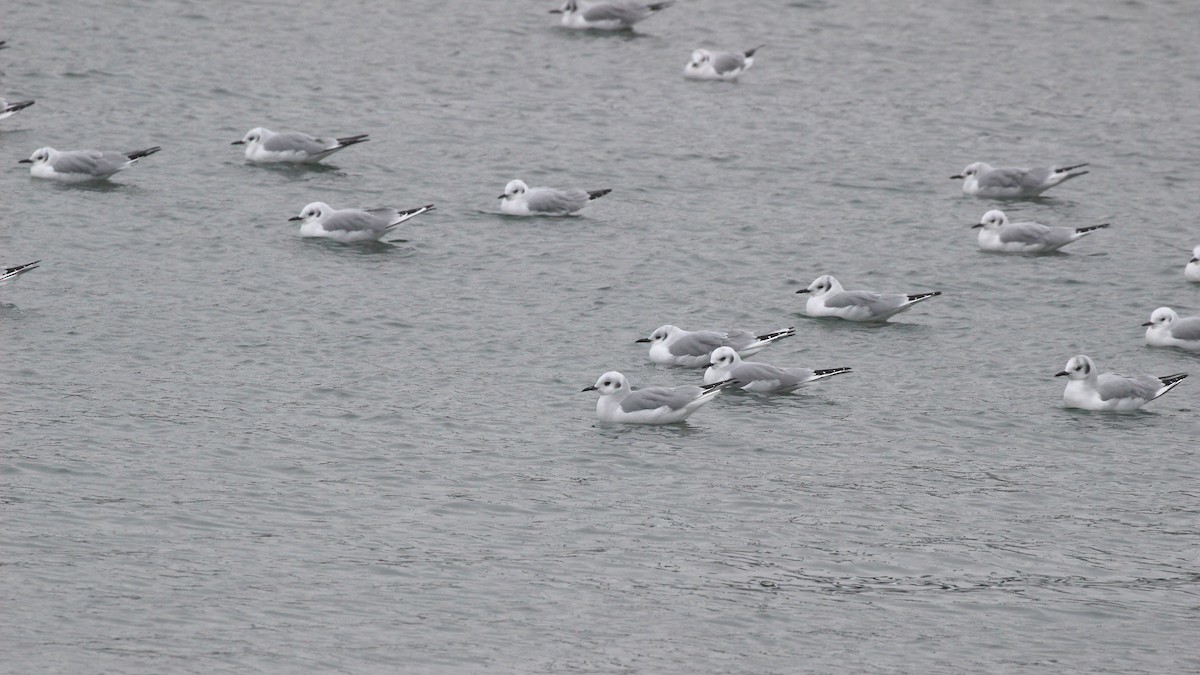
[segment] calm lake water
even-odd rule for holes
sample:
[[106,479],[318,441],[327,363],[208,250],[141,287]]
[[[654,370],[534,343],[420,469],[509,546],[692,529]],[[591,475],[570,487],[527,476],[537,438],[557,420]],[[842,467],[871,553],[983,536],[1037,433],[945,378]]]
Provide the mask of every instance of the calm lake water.
[[[112,1],[6,5],[0,36],[0,95],[38,103],[0,124],[0,263],[45,262],[1,293],[0,669],[10,672],[1193,672],[1200,669],[1200,507],[1197,503],[1200,357],[1144,346],[1142,324],[1157,306],[1200,312],[1200,285],[1184,283],[1181,270],[1198,242],[1196,160],[1200,153],[1200,15],[1193,2],[1087,2],[740,3],[683,0],[623,36],[560,30],[548,1],[285,2]],[[721,396],[681,426],[626,428],[598,425],[590,386],[604,370],[621,370],[636,386],[694,384],[701,372],[653,366],[638,339],[665,322],[691,329],[796,327],[798,334],[754,358],[781,365],[855,369],[794,397]],[[1003,205],[1010,217],[1070,226],[1113,225],[1051,257],[981,254],[969,226],[996,203],[964,196],[950,176],[977,159],[1005,165],[1091,162],[1091,173],[1031,201]],[[1103,370],[1194,377],[1138,414],[1102,415],[1063,409],[1060,369],[1075,353],[1089,353]],[[289,218],[317,199],[341,207],[438,205],[401,228],[402,243],[357,248],[300,238]],[[944,292],[881,328],[807,319],[795,290],[830,272],[850,288]],[[307,171],[248,166],[231,142],[255,126],[372,138]],[[42,147],[163,150],[100,187],[65,186],[32,179],[17,161]],[[573,219],[501,217],[496,196],[517,176],[532,184],[614,190]],[[685,82],[680,73],[693,48],[745,49],[766,44],[738,84]]]

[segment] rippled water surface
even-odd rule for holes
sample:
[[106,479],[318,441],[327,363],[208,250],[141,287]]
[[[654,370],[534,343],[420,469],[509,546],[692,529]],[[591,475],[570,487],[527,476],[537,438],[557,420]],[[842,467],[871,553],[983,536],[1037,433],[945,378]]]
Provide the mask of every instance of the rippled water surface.
[[[1179,672],[1200,670],[1200,515],[1197,465],[1200,358],[1144,346],[1140,325],[1158,305],[1200,311],[1200,289],[1181,274],[1195,243],[1200,116],[1200,15],[1192,2],[783,3],[683,0],[624,36],[559,30],[547,1],[117,2],[9,3],[1,26],[0,95],[38,103],[0,125],[0,263],[44,262],[2,293],[0,668],[13,672],[499,671],[504,672]],[[701,373],[653,366],[635,340],[667,322],[690,328],[797,329],[798,335],[755,357],[775,364],[855,369],[794,397],[721,396],[681,426],[617,429],[596,424],[594,394],[579,391],[613,368],[639,385],[695,383]],[[981,254],[969,229],[994,203],[965,196],[949,177],[976,159],[1000,165],[1091,162],[1091,173],[1032,201],[1004,205],[1011,217],[1068,225],[1114,224],[1055,256],[1016,257]],[[1063,410],[1057,371],[1077,352],[1121,373],[1192,371],[1193,378],[1137,414],[1103,415]],[[341,207],[438,205],[401,228],[403,242],[359,248],[301,239],[289,218],[317,199]],[[796,290],[831,271],[850,288],[944,292],[881,328],[805,319]],[[17,161],[43,146],[128,150],[159,144],[165,149],[98,188],[33,180]],[[231,142],[255,126],[372,138],[307,171],[248,166]],[[575,218],[535,220],[499,216],[496,195],[515,176],[534,184],[614,189]],[[686,83],[680,73],[692,48],[744,49],[767,44],[738,84]]]

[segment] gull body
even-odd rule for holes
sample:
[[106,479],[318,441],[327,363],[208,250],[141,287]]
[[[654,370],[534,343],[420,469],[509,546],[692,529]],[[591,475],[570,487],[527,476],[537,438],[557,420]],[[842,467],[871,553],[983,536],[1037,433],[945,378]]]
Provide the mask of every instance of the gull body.
[[906,294],[883,294],[871,291],[858,290],[846,291],[837,279],[830,275],[824,275],[813,281],[808,288],[796,292],[809,294],[805,309],[807,315],[815,317],[835,317],[857,322],[884,322],[894,315],[907,310],[917,303],[935,296],[942,295],[940,291]]
[[1108,223],[1081,228],[1053,227],[1034,222],[1010,222],[1004,212],[997,210],[989,210],[978,223],[970,226],[979,229],[978,240],[979,249],[986,251],[1009,253],[1045,253],[1052,252],[1099,230],[1108,227]]
[[959,174],[949,178],[963,180],[962,191],[969,195],[985,198],[1026,198],[1035,197],[1069,179],[1084,175],[1089,171],[1073,171],[1089,164],[1085,163],[1063,167],[1013,168],[995,168],[984,162],[977,162],[969,165]]
[[147,149],[128,152],[104,152],[93,150],[59,151],[49,147],[44,147],[37,150],[28,158],[17,162],[31,164],[30,173],[34,177],[68,183],[80,183],[106,180],[115,174],[133,165],[140,159],[160,151],[160,147],[156,146]]
[[367,134],[356,135],[338,138],[319,138],[300,132],[277,132],[261,127],[257,127],[247,132],[242,139],[231,143],[233,145],[244,145],[244,156],[248,161],[256,163],[277,163],[310,164],[318,163],[330,155],[352,145],[369,140]]
[[561,26],[574,29],[619,30],[631,29],[633,25],[647,18],[653,14],[674,4],[674,0],[655,3],[628,2],[624,1],[598,2],[587,2],[580,0],[568,0],[560,9],[550,10],[550,14],[561,14]]
[[335,209],[323,202],[314,202],[305,206],[299,215],[289,219],[289,221],[301,221],[300,234],[304,237],[318,237],[327,238],[343,243],[357,243],[379,240],[400,224],[435,207],[431,204],[402,211],[393,208],[355,209]]
[[693,51],[691,57],[684,70],[684,78],[695,80],[707,80],[734,81],[754,64],[754,55],[761,46],[742,52],[714,52],[703,49],[697,49]]
[[704,374],[704,383],[709,384],[728,381],[730,388],[765,394],[790,394],[813,382],[837,375],[851,372],[850,368],[836,368],[817,370],[802,368],[782,368],[763,363],[744,361],[732,347],[720,347],[712,352],[710,364]]
[[667,424],[682,422],[698,409],[720,393],[729,384],[724,382],[699,386],[692,385],[671,388],[655,387],[633,390],[625,377],[620,372],[610,371],[602,375],[593,386],[587,387],[582,391],[598,391],[600,395],[596,408],[599,421],[608,423]]
[[710,356],[714,350],[720,347],[731,347],[743,356],[750,356],[782,339],[795,335],[795,330],[791,327],[763,334],[757,334],[743,330],[719,331],[688,331],[669,324],[658,327],[648,338],[637,339],[637,343],[650,343],[649,357],[653,362],[663,365],[690,367],[707,367],[711,364]]
[[571,215],[582,209],[591,201],[610,193],[610,189],[590,191],[574,188],[563,190],[546,187],[529,188],[521,179],[511,180],[506,186],[504,193],[500,195],[502,213],[517,216],[564,216]]
[[1160,377],[1145,375],[1126,377],[1112,372],[1099,374],[1093,361],[1087,355],[1077,355],[1068,361],[1064,370],[1055,375],[1069,378],[1063,397],[1067,407],[1098,411],[1124,411],[1135,410],[1165,394],[1180,383],[1188,375],[1184,373]]
[[1175,347],[1190,351],[1200,352],[1200,316],[1181,317],[1172,309],[1168,307],[1159,307],[1151,314],[1150,320],[1142,325],[1147,327],[1145,337],[1147,345],[1157,347]]

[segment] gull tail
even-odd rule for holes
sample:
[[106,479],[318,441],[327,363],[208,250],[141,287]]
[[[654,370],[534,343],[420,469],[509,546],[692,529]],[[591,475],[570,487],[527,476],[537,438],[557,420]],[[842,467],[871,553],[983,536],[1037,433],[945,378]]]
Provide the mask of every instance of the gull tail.
[[14,102],[4,106],[0,113],[13,113],[24,109],[34,105],[35,101],[33,100]]
[[1165,394],[1182,382],[1189,375],[1186,373],[1179,373],[1171,375],[1165,376],[1158,378],[1164,386],[1159,390],[1156,393],[1154,397],[1155,399]]
[[744,57],[748,59],[753,57],[757,51],[765,46],[765,45],[760,45],[754,48],[747,50],[743,53]]
[[388,226],[388,230],[416,216],[431,210],[435,208],[433,204],[423,206],[414,208],[403,211],[398,211],[398,220]]
[[339,148],[343,148],[348,146],[368,140],[368,134],[363,134],[361,135],[357,135],[339,138],[336,139]]
[[1064,167],[1055,168],[1053,172],[1057,174],[1058,173],[1065,173],[1085,166],[1089,166],[1089,163],[1083,163]]
[[132,162],[142,158],[155,154],[161,150],[161,146],[155,146],[148,148],[124,153]]
[[840,368],[835,368],[814,370],[814,375],[810,381],[813,381],[851,372],[852,369],[848,367],[842,367]]
[[757,342],[750,347],[761,347],[787,337],[794,336],[795,332],[794,326],[788,328],[756,336]]
[[667,1],[647,5],[647,8],[652,11],[658,11],[665,8],[669,7],[674,4],[674,0],[665,0]]
[[939,291],[933,291],[935,292],[930,292],[911,294],[906,295],[907,299],[910,304],[914,303],[943,294]]
[[8,281],[36,268],[41,261],[38,260],[33,262],[4,269],[0,274],[0,281]]
[[608,194],[613,190],[610,189],[601,189],[603,190],[588,191],[589,201],[597,199]]
[[1105,223],[1100,225],[1078,228],[1075,231],[1076,236],[1083,236],[1102,229],[1109,227],[1111,223]]

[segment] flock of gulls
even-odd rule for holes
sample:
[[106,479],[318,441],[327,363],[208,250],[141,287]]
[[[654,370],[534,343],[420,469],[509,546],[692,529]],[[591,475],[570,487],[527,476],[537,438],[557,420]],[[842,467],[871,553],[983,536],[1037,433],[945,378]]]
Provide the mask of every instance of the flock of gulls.
[[[774,366],[744,359],[796,333],[793,327],[760,334],[747,331],[689,331],[666,324],[638,342],[649,343],[649,358],[656,364],[704,369],[703,384],[633,389],[624,374],[608,371],[582,391],[598,391],[597,414],[602,422],[662,424],[681,422],[726,389],[763,394],[791,394],[813,383],[852,371],[845,367],[818,369]],[[1063,396],[1066,406],[1094,410],[1135,410],[1178,386],[1188,374],[1127,376],[1099,372],[1091,358],[1083,354],[1072,357],[1057,375],[1069,378]],[[831,317],[853,322],[882,323],[924,301],[940,295],[939,291],[892,293],[845,289],[833,275],[823,275],[796,293],[807,294],[804,313],[813,317]],[[402,223],[435,208],[430,204],[413,208],[337,209],[321,201],[307,204],[291,221],[300,221],[300,236],[326,238],[346,244],[380,241]],[[996,168],[978,161],[950,178],[962,181],[963,193],[984,199],[1015,200],[1035,198],[1051,188],[1088,173],[1084,165],[1033,168]],[[1077,228],[1050,226],[1035,222],[1010,222],[1003,211],[992,209],[971,227],[979,228],[978,243],[981,250],[1012,254],[1048,254],[1108,227],[1109,223]],[[39,148],[24,160],[34,178],[70,183],[102,182],[161,150],[156,146],[128,152]],[[367,134],[328,138],[256,127],[231,144],[243,146],[246,161],[256,164],[315,164],[346,148],[369,140]],[[530,187],[522,180],[511,180],[499,196],[501,213],[514,216],[555,217],[572,215],[612,191]],[[567,29],[625,31],[673,4],[674,0],[655,3],[570,1],[552,11]],[[1200,352],[1200,316],[1181,317],[1169,307],[1159,307],[1145,324],[1147,345]],[[758,48],[723,53],[696,48],[683,70],[685,79],[733,81],[751,67]],[[3,269],[0,279],[1,286],[38,267],[40,260]],[[1183,273],[1187,281],[1200,283],[1200,246],[1195,247]],[[33,106],[34,100],[10,102],[0,99],[0,121]]]

